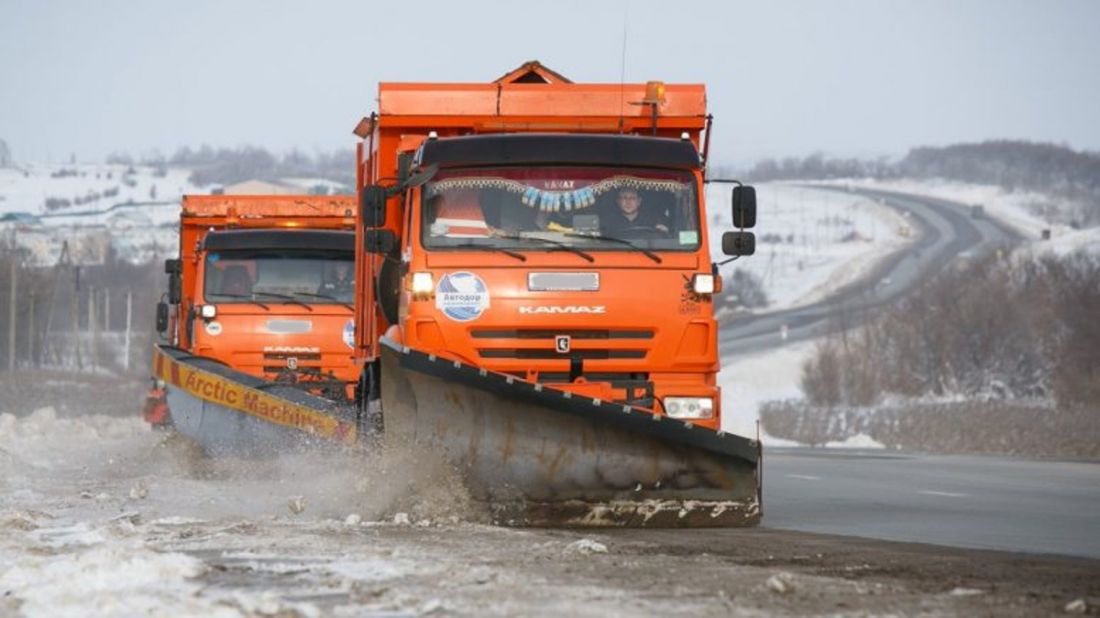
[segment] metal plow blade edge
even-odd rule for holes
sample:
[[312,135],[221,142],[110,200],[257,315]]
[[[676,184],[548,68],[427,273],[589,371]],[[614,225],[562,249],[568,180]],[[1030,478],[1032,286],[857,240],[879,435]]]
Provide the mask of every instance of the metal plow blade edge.
[[760,521],[759,476],[760,451],[758,443],[737,435],[714,431],[627,406],[592,399],[432,355],[383,339],[381,382],[385,439],[440,454],[461,473],[473,498],[487,504],[497,524],[523,526],[715,527],[754,525]]
[[212,359],[194,356],[180,349],[159,345],[154,348],[154,376],[163,382],[172,425],[176,431],[192,440],[209,456],[264,457],[278,456],[296,450],[330,446],[344,447],[356,443],[357,427],[354,409],[309,394],[290,386],[265,381],[234,370]]

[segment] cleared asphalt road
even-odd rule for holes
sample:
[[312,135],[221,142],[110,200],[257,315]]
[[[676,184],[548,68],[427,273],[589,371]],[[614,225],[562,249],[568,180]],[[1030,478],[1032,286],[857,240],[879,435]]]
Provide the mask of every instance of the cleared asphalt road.
[[[726,356],[764,350],[821,336],[844,325],[851,326],[866,318],[868,313],[903,296],[956,260],[977,258],[1001,247],[1017,243],[1022,239],[1019,234],[987,217],[971,217],[969,205],[929,197],[854,188],[851,193],[882,201],[886,205],[908,214],[919,237],[913,245],[888,257],[866,277],[841,288],[821,301],[805,306],[753,316],[739,316],[721,327],[719,339],[720,355]],[[787,339],[781,339],[779,332],[784,324],[787,328]]]
[[955,456],[903,454],[888,452],[809,449],[766,449],[764,455],[764,527],[954,546],[1100,558],[1100,462],[1049,461],[981,456]]

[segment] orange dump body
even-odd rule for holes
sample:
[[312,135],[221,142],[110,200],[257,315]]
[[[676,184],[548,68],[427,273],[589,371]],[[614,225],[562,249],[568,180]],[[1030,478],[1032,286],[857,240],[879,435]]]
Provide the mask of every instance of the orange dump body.
[[[212,196],[184,196],[180,225],[180,303],[175,306],[168,334],[173,344],[197,356],[213,358],[237,370],[266,380],[292,382],[319,393],[350,399],[358,373],[352,361],[353,304],[353,232],[357,210],[355,198],[346,196]],[[337,281],[341,270],[347,270],[346,281]]]
[[[607,401],[627,402],[660,415],[668,414],[666,397],[707,398],[713,413],[690,421],[716,430],[720,425],[721,397],[715,378],[719,366],[712,298],[692,288],[696,275],[712,276],[703,186],[704,170],[699,154],[708,120],[703,84],[574,84],[534,63],[487,84],[380,84],[378,113],[360,123],[358,186],[393,185],[405,167],[423,170],[432,143],[441,145],[473,136],[530,136],[524,151],[538,158],[540,140],[589,136],[632,136],[642,141],[655,139],[674,151],[678,142],[697,157],[695,164],[668,168],[661,162],[621,164],[568,155],[534,164],[471,159],[464,168],[459,155],[450,156],[429,182],[393,193],[378,224],[398,235],[400,266],[396,277],[398,314],[385,316],[372,289],[358,294],[356,354],[367,362],[379,355],[379,337],[384,334],[418,350]],[[634,183],[651,204],[668,203],[663,216],[671,216],[679,203],[693,210],[658,242],[643,242],[649,253],[613,243],[576,243],[590,258],[554,246],[553,241],[574,243],[582,197],[590,210],[614,208],[613,194]],[[538,221],[523,233],[544,238],[504,245],[508,251],[432,243],[436,229],[460,230],[476,244],[483,242],[476,230],[428,208],[434,195],[448,194],[446,178],[457,186],[488,187],[503,196],[501,209]],[[385,266],[378,256],[363,253],[362,241],[372,222],[364,215],[358,226],[359,280],[374,280]],[[489,234],[511,233],[501,222],[478,223]],[[430,290],[414,290],[414,276],[430,282]],[[553,274],[566,275],[584,290],[554,279]],[[666,200],[662,183],[675,185]],[[557,283],[539,285],[539,278]]]

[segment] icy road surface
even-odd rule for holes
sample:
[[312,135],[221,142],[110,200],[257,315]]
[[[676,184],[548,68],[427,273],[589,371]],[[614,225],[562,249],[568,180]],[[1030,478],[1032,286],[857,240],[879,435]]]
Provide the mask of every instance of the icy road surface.
[[1093,608],[1100,594],[1100,562],[940,548],[773,530],[613,531],[521,530],[485,526],[449,476],[422,465],[419,457],[297,456],[267,462],[207,461],[135,419],[104,416],[62,417],[47,408],[23,417],[0,414],[0,616],[158,615],[163,616],[274,616],[556,615],[593,616],[682,615],[1032,615],[1063,611],[1066,606]]

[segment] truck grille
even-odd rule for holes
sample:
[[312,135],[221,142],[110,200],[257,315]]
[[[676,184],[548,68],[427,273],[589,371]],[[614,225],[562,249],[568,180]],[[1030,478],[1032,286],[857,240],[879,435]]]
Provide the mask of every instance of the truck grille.
[[[483,340],[493,340],[498,345],[478,347],[477,351],[480,357],[490,359],[559,360],[579,359],[588,360],[623,359],[644,359],[648,349],[638,347],[638,342],[624,349],[612,347],[596,347],[574,346],[569,352],[563,353],[555,350],[555,337],[568,335],[573,342],[590,341],[624,341],[637,342],[654,339],[654,331],[650,329],[638,329],[526,328],[498,329],[471,329],[471,337],[477,342],[491,343]],[[516,339],[525,342],[522,347],[515,344]]]
[[486,338],[493,339],[545,339],[552,342],[555,336],[562,335],[567,335],[576,340],[641,339],[652,339],[654,335],[654,330],[619,330],[597,329],[544,329],[472,329],[471,336],[476,339]]
[[320,353],[288,353],[281,352],[277,353],[264,353],[264,361],[285,361],[291,357],[296,358],[299,362],[310,361],[314,361],[319,362],[322,358]]
[[302,373],[320,373],[322,357],[320,353],[269,352],[268,352],[263,354],[263,365],[262,370],[266,373],[279,373],[287,371],[287,359],[294,358],[297,360],[297,370]]
[[544,359],[568,360],[572,358],[593,359],[640,359],[645,357],[647,350],[591,349],[574,349],[567,353],[561,353],[553,349],[529,348],[478,348],[479,355],[484,358]]

